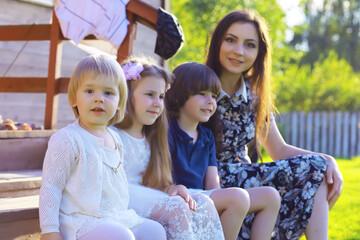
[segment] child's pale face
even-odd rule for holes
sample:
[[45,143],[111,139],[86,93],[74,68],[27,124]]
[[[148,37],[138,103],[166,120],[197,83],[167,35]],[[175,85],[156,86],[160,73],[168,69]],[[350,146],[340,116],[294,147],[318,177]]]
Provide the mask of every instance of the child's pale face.
[[216,95],[210,91],[203,91],[195,95],[192,95],[188,98],[183,107],[180,108],[180,117],[188,122],[196,123],[203,122],[207,122],[212,115],[213,115],[215,111],[217,106],[216,99]]
[[134,110],[135,116],[133,120],[133,124],[141,127],[144,125],[152,125],[156,120],[162,113],[164,108],[164,102],[165,88],[166,84],[164,79],[159,77],[153,76],[149,76],[136,80],[140,82],[138,82],[134,90],[133,94]]
[[219,55],[219,59],[220,63],[223,68],[223,72],[239,75],[251,68],[255,61],[258,54],[259,45],[259,41],[257,31],[255,27],[252,23],[235,22],[230,26],[226,32],[220,47]]
[[118,87],[113,80],[107,79],[102,79],[99,77],[94,77],[93,75],[89,75],[84,79],[82,80],[77,90],[76,95],[76,102],[72,105],[78,108],[80,125],[87,129],[91,129],[95,130],[104,129],[109,121],[115,114],[119,104],[119,92]]

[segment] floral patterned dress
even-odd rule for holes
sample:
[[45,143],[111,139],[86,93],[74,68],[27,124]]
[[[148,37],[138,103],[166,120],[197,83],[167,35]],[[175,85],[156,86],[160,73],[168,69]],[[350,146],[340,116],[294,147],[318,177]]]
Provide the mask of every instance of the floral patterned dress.
[[[219,172],[222,188],[233,187],[249,188],[263,186],[270,186],[275,188],[279,191],[282,200],[281,206],[272,237],[273,240],[298,239],[302,235],[309,221],[316,192],[324,178],[327,162],[323,157],[312,155],[294,156],[296,157],[265,163],[251,163],[247,151],[246,145],[254,138],[255,132],[255,117],[253,111],[253,103],[251,97],[249,83],[245,81],[245,88],[246,94],[237,93],[230,97],[227,95],[221,97],[218,101],[218,107],[223,124],[224,147],[222,152],[217,156]],[[246,216],[238,238],[239,239],[250,239],[250,232],[255,213]]]

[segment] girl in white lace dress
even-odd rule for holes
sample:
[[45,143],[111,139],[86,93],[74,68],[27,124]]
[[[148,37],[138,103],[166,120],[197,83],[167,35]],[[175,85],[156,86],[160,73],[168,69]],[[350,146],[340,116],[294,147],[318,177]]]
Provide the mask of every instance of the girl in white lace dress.
[[168,72],[161,68],[154,62],[141,58],[133,58],[126,61],[122,66],[124,70],[128,85],[129,93],[127,109],[125,117],[121,123],[116,125],[119,134],[124,144],[124,165],[129,184],[130,202],[129,207],[134,209],[141,216],[159,221],[166,229],[167,239],[186,240],[200,240],[204,239],[219,240],[224,239],[222,228],[219,217],[211,199],[202,193],[198,193],[191,195],[183,185],[173,185],[171,173],[171,163],[167,137],[167,119],[164,110],[164,95],[170,84],[172,77]]
[[97,239],[116,240],[114,239],[131,240],[140,239],[144,240],[159,239],[166,240],[166,235],[163,227],[155,221],[142,218],[136,214],[134,210],[128,209],[129,196],[127,180],[123,166],[123,148],[121,140],[117,134],[107,127],[123,118],[127,96],[127,88],[123,72],[116,60],[108,56],[99,55],[86,57],[77,66],[70,81],[68,90],[69,102],[75,114],[77,121],[59,130],[50,139],[44,161],[43,170],[42,186],[40,190],[40,224],[42,231],[42,240],[53,239],[79,239],[84,240]]

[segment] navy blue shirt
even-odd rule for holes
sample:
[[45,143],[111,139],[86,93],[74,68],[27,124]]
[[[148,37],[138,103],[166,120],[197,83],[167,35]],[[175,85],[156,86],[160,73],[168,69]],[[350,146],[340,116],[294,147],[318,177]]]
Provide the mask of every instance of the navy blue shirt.
[[176,119],[174,119],[169,122],[169,129],[168,136],[170,153],[172,158],[173,168],[173,178],[176,184],[182,184],[188,188],[204,189],[204,179],[208,166],[217,166],[216,157],[215,141],[211,130],[199,124],[197,129],[198,131],[198,138],[195,144],[193,142],[193,138],[180,128]]

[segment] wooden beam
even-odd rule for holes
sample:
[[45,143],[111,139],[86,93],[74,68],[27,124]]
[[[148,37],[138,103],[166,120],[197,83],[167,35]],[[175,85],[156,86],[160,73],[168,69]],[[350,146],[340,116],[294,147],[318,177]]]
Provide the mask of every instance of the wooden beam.
[[157,21],[158,13],[158,9],[141,0],[130,0],[126,6],[127,11],[135,15],[137,21],[138,21],[150,28],[155,29]]
[[[40,78],[42,77],[0,77],[0,92],[19,93],[46,93],[46,89],[47,77]],[[63,93],[67,93],[68,83],[69,85],[70,78],[66,77],[62,77],[55,80],[55,94]]]
[[70,79],[71,78],[65,77],[57,79],[56,80],[56,87],[55,92],[58,93],[67,93],[68,89],[68,86]]
[[10,25],[0,26],[0,41],[17,41],[38,40],[49,40],[50,38],[50,33],[51,25],[47,24],[43,24],[39,25],[34,24],[32,25],[13,25],[15,26]]
[[47,78],[22,77],[1,77],[0,80],[0,92],[4,92],[25,93],[45,93],[46,91],[46,84]]
[[56,83],[55,79],[60,78],[61,66],[62,48],[61,31],[59,23],[54,11],[53,9],[53,15],[51,27],[50,42],[49,60],[48,71],[48,75],[46,87],[46,99],[45,116],[45,120],[44,125],[45,129],[55,129],[56,127],[57,116],[58,106],[58,95],[56,92]]
[[135,15],[130,12],[127,11],[127,18],[129,22],[127,35],[126,36],[124,40],[118,50],[117,57],[117,61],[120,63],[124,60],[129,56],[132,55],[133,49],[133,44],[136,37],[136,28]]
[[[31,25],[6,25],[0,26],[0,41],[35,41],[50,40],[51,30],[51,24],[35,24]],[[93,35],[89,35],[84,38],[88,40],[96,39],[97,38]],[[60,30],[60,34],[59,39],[62,40],[70,40],[63,36],[62,32]]]

